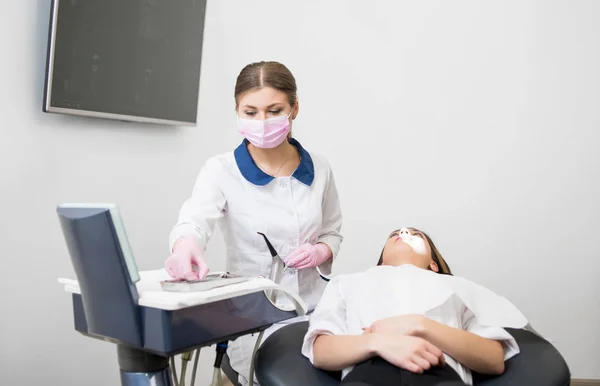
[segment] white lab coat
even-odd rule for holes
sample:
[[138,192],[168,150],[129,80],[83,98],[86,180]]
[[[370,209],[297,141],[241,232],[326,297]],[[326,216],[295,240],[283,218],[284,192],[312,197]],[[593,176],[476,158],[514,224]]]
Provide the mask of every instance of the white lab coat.
[[[300,165],[291,177],[270,177],[259,169],[252,159],[244,142],[234,151],[208,159],[198,176],[191,196],[182,206],[177,223],[170,234],[170,246],[181,236],[194,236],[202,247],[206,246],[218,221],[226,243],[226,264],[228,272],[252,276],[269,276],[272,259],[264,239],[256,232],[263,232],[283,259],[306,242],[328,244],[335,258],[340,248],[342,217],[333,174],[327,160],[317,155],[308,153],[294,138],[291,142],[298,149],[301,159]],[[280,283],[301,295],[311,311],[316,306],[326,285],[314,268],[285,274]],[[231,341],[228,352],[232,366],[242,377],[242,385],[248,376],[251,357],[256,337],[248,336]],[[265,332],[263,341],[271,333],[285,324],[302,320],[298,318],[271,327]],[[331,271],[332,260],[319,266],[325,275]],[[276,302],[286,306],[292,306],[287,298],[280,296]]]
[[[502,341],[506,360],[519,353],[519,348],[515,340],[503,327],[523,328],[527,325],[527,321],[517,308],[504,298],[483,287],[462,278],[439,274],[410,265],[400,266],[381,266],[370,268],[366,272],[335,277],[330,281],[320,302],[310,318],[310,325],[302,346],[302,353],[314,364],[313,347],[315,339],[321,334],[332,335],[361,335],[366,327],[379,320],[394,316],[410,314],[424,315],[429,318],[443,324],[468,331],[489,339]],[[472,384],[472,376],[470,370],[445,354],[446,363],[452,367],[467,384]],[[346,376],[353,367],[343,369],[342,375]]]

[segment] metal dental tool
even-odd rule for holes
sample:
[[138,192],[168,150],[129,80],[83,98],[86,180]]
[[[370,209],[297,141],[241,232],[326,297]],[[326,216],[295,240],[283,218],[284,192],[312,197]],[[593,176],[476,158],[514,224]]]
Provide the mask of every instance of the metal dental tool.
[[316,267],[315,267],[321,278],[322,279],[327,282],[331,281],[330,280],[330,278],[322,273],[322,272],[318,266]]
[[[279,285],[284,272],[294,270],[293,268],[287,268],[285,264],[265,234],[258,232],[256,232],[264,238],[272,258],[272,264],[269,279]],[[261,330],[256,341],[252,357],[249,378],[250,385],[254,384],[254,365],[257,352],[261,342],[265,330]],[[279,308],[275,303],[274,292],[275,290],[265,290],[265,295],[271,304],[277,308]],[[296,312],[300,315],[304,315],[306,312],[301,311],[296,302]]]
[[[266,235],[260,232],[256,232],[263,237],[266,243],[272,257],[272,264],[269,279],[275,283],[280,284],[281,279],[284,273],[288,272],[290,273],[294,273],[297,271],[293,268],[287,267],[284,262],[268,239]],[[272,290],[265,291],[266,295],[269,300],[274,306],[274,295]]]
[[[286,267],[285,264],[273,246],[268,239],[266,235],[260,232],[256,232],[263,237],[266,243],[270,253],[272,257],[272,261],[271,270],[269,275],[269,279],[275,283],[279,284],[284,271]],[[272,291],[267,291],[269,292],[268,296],[270,300],[274,300],[270,295]]]

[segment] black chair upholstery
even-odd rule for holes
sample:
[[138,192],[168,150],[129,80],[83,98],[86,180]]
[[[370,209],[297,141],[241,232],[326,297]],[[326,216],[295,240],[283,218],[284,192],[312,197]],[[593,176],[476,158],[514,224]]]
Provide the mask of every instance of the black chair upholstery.
[[[300,322],[283,327],[267,338],[258,351],[256,361],[256,378],[262,386],[304,386],[308,385],[323,386],[338,386],[340,382],[340,372],[328,372],[317,369],[300,353],[303,339],[308,327],[308,322]],[[506,362],[505,371],[501,376],[493,377],[474,374],[474,381],[476,385],[487,386],[570,386],[570,372],[564,359],[552,344],[532,332],[524,330],[506,329],[516,339],[521,353]]]

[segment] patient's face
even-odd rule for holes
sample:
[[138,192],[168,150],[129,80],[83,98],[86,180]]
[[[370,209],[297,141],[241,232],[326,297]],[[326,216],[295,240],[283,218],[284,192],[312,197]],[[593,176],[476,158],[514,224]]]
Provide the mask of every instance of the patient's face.
[[437,265],[433,263],[430,246],[425,236],[419,231],[413,228],[403,228],[400,230],[393,231],[389,236],[383,251],[383,264],[395,266],[405,264],[411,264],[425,269],[430,268],[437,272]]

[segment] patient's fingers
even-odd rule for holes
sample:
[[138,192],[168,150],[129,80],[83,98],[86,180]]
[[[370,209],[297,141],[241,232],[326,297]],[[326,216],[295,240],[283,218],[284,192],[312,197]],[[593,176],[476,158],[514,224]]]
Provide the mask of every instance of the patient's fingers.
[[400,367],[412,372],[420,374],[423,373],[423,369],[418,365],[412,361],[408,360],[405,360],[399,363]]
[[443,360],[438,357],[434,355],[428,351],[424,351],[422,354],[423,358],[429,362],[432,366],[437,366],[441,364],[442,361]]
[[426,340],[425,349],[437,357],[441,357],[443,354],[442,350],[437,347],[429,342],[427,341]]
[[437,358],[439,358],[439,364],[442,366],[446,365],[445,364],[445,358],[442,351],[438,347],[428,342],[427,343],[425,347],[426,350]]
[[418,353],[416,353],[410,358],[412,362],[419,366],[420,368],[424,370],[428,370],[431,368],[432,364],[425,358]]

